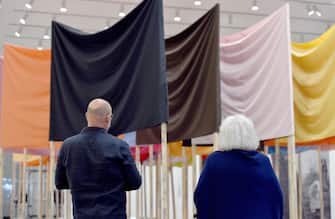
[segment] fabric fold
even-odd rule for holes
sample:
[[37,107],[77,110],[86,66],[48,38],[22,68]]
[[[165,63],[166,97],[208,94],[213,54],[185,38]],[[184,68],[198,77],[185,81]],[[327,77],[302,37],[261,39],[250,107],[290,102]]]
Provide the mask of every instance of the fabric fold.
[[[201,136],[215,132],[218,128],[221,119],[220,110],[219,62],[219,5],[216,5],[201,18],[181,33],[165,40],[167,69],[169,106],[168,135],[168,141],[172,142],[195,137]],[[161,137],[160,128],[140,130],[137,133],[137,144],[152,144],[161,142]]]
[[293,76],[294,92],[295,117],[296,133],[296,142],[306,142],[317,141],[330,138],[331,137],[335,137],[335,115],[334,117],[335,105],[334,97],[335,91],[335,55],[334,51],[335,41],[335,26],[332,26],[328,31],[318,38],[310,42],[304,43],[292,43]]
[[4,52],[3,74],[2,83],[1,106],[0,133],[0,138],[1,146],[5,148],[49,148],[48,136],[49,128],[50,94],[50,50],[39,51],[34,49],[30,49],[8,45],[4,45]]
[[56,22],[52,23],[52,69],[51,96],[50,129],[50,140],[60,141],[79,132],[86,125],[85,118],[85,111],[90,100],[97,98],[103,98],[109,101],[113,108],[113,118],[110,133],[116,135],[150,127],[156,126],[168,120],[167,91],[167,85],[165,73],[164,39],[162,5],[162,0],[145,0],[124,18],[108,29],[94,34],[86,34],[65,25]]
[[252,119],[255,125],[259,138],[262,140],[289,136],[294,134],[293,95],[290,47],[289,5],[285,5],[268,17],[246,30],[231,36],[223,37],[221,43],[221,91],[222,111],[223,117],[236,114],[243,114]]

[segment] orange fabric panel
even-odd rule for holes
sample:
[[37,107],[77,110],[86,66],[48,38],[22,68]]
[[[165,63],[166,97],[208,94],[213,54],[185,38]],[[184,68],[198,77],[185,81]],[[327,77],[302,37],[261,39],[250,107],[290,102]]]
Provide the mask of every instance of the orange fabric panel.
[[[27,166],[30,167],[36,167],[40,165],[40,161],[39,159],[37,160],[33,160],[29,162],[27,162]],[[42,165],[47,165],[49,162],[49,157],[43,157],[42,160]]]
[[51,51],[47,50],[41,51],[13,46],[11,45],[4,45],[4,63],[2,87],[2,105],[0,127],[0,143],[3,148],[49,148],[49,121],[50,99],[50,79]]

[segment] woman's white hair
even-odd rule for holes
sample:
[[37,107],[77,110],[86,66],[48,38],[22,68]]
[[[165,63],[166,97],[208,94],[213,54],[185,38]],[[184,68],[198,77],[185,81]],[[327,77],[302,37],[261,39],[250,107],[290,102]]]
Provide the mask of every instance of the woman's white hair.
[[223,151],[236,149],[245,150],[256,150],[259,145],[259,140],[256,133],[253,122],[244,115],[236,114],[238,115],[230,116],[223,120],[220,129],[218,141],[218,149]]

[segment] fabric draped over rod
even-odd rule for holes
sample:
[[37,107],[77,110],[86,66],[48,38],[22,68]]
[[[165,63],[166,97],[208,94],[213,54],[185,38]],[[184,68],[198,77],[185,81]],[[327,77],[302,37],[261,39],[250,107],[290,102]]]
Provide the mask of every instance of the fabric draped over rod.
[[56,22],[52,23],[51,109],[50,116],[50,140],[61,141],[77,133],[86,126],[85,113],[89,101],[95,98],[103,98],[110,102],[113,108],[113,117],[110,132],[115,135],[156,126],[168,120],[167,87],[165,68],[163,15],[162,10],[162,0],[145,0],[125,17],[109,29],[93,34],[86,34],[65,25]]
[[293,76],[295,115],[296,137],[296,142],[308,142],[324,140],[329,143],[335,143],[335,138],[329,139],[331,137],[335,137],[335,50],[335,26],[332,26],[328,31],[318,38],[310,42],[304,43],[292,43]]
[[[220,96],[219,73],[219,18],[220,16],[219,5],[216,5],[197,21],[181,33],[165,41],[166,52],[169,105],[168,136],[168,141],[170,142],[202,136],[217,131],[221,119],[220,112]],[[159,127],[150,129],[142,130],[137,131],[137,144],[150,144],[159,143],[161,134]]]
[[294,131],[293,97],[290,44],[289,5],[287,4],[260,22],[244,31],[230,36],[226,36],[222,38],[221,47],[221,89],[222,111],[223,116],[227,116],[240,113],[245,115],[253,120],[258,135],[261,140],[277,138],[293,135]]
[[[244,114],[253,120],[258,135],[261,140],[270,139],[294,135],[293,97],[290,45],[289,5],[287,4],[258,23],[243,31],[230,36],[226,36],[221,39],[220,51],[221,57],[220,61],[221,75],[221,96],[222,116],[225,117],[236,114]],[[213,142],[213,136],[208,136],[191,140],[193,144],[206,144]]]
[[18,148],[48,148],[49,123],[50,89],[50,50],[39,51],[37,50],[18,47],[10,45],[4,45],[4,58],[1,97],[0,141],[2,148],[9,148],[13,149]]

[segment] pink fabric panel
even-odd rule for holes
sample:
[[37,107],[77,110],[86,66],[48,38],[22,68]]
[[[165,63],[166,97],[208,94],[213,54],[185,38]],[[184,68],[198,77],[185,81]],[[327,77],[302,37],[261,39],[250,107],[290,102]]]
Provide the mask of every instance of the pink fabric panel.
[[252,27],[240,33],[225,37],[221,41],[221,84],[222,114],[224,117],[236,114],[243,114],[252,119],[255,124],[258,135],[263,140],[293,135],[294,131],[292,78],[290,44],[289,6],[285,5],[271,15]]

